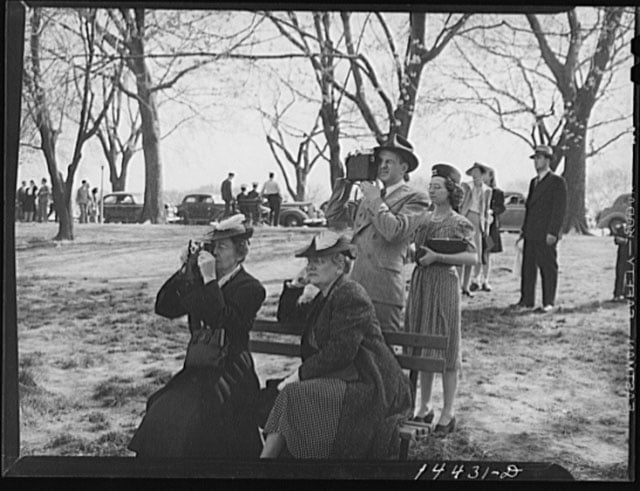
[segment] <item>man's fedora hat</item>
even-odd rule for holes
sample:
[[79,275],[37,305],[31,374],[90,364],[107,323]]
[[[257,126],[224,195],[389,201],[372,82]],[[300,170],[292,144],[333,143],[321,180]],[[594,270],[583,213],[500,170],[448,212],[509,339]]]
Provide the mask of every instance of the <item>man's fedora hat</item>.
[[317,257],[329,255],[336,253],[341,253],[353,259],[355,258],[354,247],[346,236],[331,230],[326,230],[317,235],[312,238],[310,244],[295,254],[295,257]]
[[478,162],[474,162],[474,163],[465,173],[465,174],[470,175],[473,169],[476,168],[480,169],[480,171],[484,174],[489,172],[490,168],[487,166],[483,164]]
[[409,166],[407,172],[410,172],[414,170],[418,167],[419,163],[418,157],[413,153],[413,147],[406,138],[395,134],[387,138],[386,142],[381,145],[374,148],[374,153],[377,158],[379,152],[383,150],[388,150],[400,154],[405,162],[406,161]]
[[432,166],[432,173],[431,177],[441,177],[452,180],[455,184],[460,184],[461,180],[461,175],[459,171],[453,166],[449,164],[445,163],[439,163]]
[[547,145],[537,145],[534,149],[534,153],[530,155],[530,158],[535,158],[536,155],[543,155],[549,158],[552,158],[554,153],[552,147]]
[[242,214],[236,214],[218,222],[211,222],[212,227],[202,239],[205,242],[213,242],[219,240],[230,238],[249,239],[253,233],[253,228],[244,224],[246,217]]

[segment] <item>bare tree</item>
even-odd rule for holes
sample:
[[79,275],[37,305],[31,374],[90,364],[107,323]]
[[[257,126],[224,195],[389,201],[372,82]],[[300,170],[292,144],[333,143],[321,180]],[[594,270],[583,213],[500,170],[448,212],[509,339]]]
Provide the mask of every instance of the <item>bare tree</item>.
[[[121,66],[103,66],[97,59],[96,10],[87,10],[82,16],[74,14],[59,14],[58,20],[41,8],[33,8],[30,19],[29,49],[23,74],[25,83],[24,95],[27,109],[39,135],[38,147],[43,153],[51,180],[55,207],[59,220],[59,230],[54,240],[74,240],[72,200],[75,173],[82,158],[82,147],[95,133],[110,104],[114,94],[113,86],[100,101],[92,89],[96,78],[118,78]],[[72,17],[78,22],[78,29],[69,29],[73,37],[80,40],[81,52],[75,56],[81,61],[76,64],[67,47],[75,44],[66,37],[61,41],[64,46],[56,45],[56,40],[47,35],[52,24],[60,19],[65,27]],[[59,169],[59,160],[57,146],[64,122],[76,121],[76,134],[65,177]],[[77,118],[68,118],[71,112],[78,114]],[[43,50],[48,54],[44,58]]]
[[[413,12],[409,14],[409,29],[406,34],[404,58],[400,56],[392,31],[385,17],[379,12],[375,16],[383,32],[387,47],[392,57],[397,87],[395,102],[389,91],[384,89],[377,73],[367,54],[358,49],[352,33],[351,20],[352,14],[348,12],[341,12],[346,50],[353,74],[354,89],[350,91],[347,87],[341,86],[340,90],[358,107],[367,125],[380,143],[387,134],[399,134],[407,138],[413,118],[422,72],[425,66],[439,56],[454,37],[463,27],[471,15],[467,13],[457,16],[453,14],[445,14],[442,26],[434,37],[433,43],[427,48],[426,14],[422,12]],[[368,100],[365,80],[383,104],[385,116],[377,118]],[[380,124],[380,119],[384,121],[385,125]]]
[[[133,74],[136,84],[135,91],[127,88],[123,82],[117,88],[138,102],[140,115],[142,144],[145,164],[145,180],[144,205],[141,220],[160,224],[165,220],[162,198],[162,164],[160,143],[161,139],[158,94],[173,89],[187,75],[226,56],[249,39],[255,27],[253,23],[230,34],[219,33],[211,30],[212,13],[179,11],[169,12],[146,10],[142,8],[108,10],[109,22],[101,26],[101,34],[115,52],[114,57],[124,59],[129,70]],[[216,14],[219,20],[216,24],[224,32],[224,16]],[[220,44],[218,52],[214,55],[209,51],[216,43]]]
[[[306,199],[307,178],[313,167],[320,159],[329,160],[326,155],[327,141],[321,147],[316,141],[323,132],[320,128],[321,113],[316,114],[310,130],[306,131],[292,126],[285,121],[286,113],[294,106],[295,98],[289,102],[281,110],[276,99],[273,112],[261,111],[263,119],[269,122],[269,127],[265,128],[266,140],[271,152],[283,175],[288,193],[294,200],[302,201]],[[294,168],[295,181],[293,184],[286,169],[290,166]]]
[[[553,170],[565,161],[563,173],[568,185],[568,210],[563,228],[565,232],[572,229],[584,233],[588,232],[585,214],[586,160],[608,147],[630,131],[630,112],[615,111],[613,115],[601,116],[595,121],[591,121],[595,105],[615,93],[614,78],[618,70],[629,60],[628,41],[631,28],[631,17],[622,6],[581,10],[587,20],[580,22],[576,8],[559,17],[549,17],[544,20],[544,26],[535,14],[525,14],[528,26],[504,20],[488,29],[481,29],[463,36],[464,42],[457,43],[458,53],[466,62],[472,75],[460,74],[453,77],[474,95],[467,97],[456,97],[458,102],[476,102],[497,119],[502,129],[533,146],[537,144],[550,144],[554,149]],[[588,139],[588,132],[605,127],[614,128],[597,145]],[[480,52],[485,58],[480,62],[473,58]],[[566,22],[558,22],[565,16]]]
[[[360,25],[358,32],[353,32],[351,12],[340,12],[340,25],[331,24],[332,14],[325,12],[313,12],[313,26],[305,26],[294,11],[280,15],[270,12],[264,13],[285,37],[309,59],[314,70],[322,98],[321,115],[325,137],[329,145],[330,153],[331,185],[343,174],[340,158],[340,102],[344,97],[356,106],[368,128],[380,143],[389,133],[397,133],[407,137],[413,117],[416,100],[423,68],[440,54],[455,35],[462,27],[471,14],[444,16],[444,21],[431,46],[427,48],[426,43],[427,34],[425,13],[409,13],[409,29],[406,34],[406,49],[403,59],[399,54],[392,30],[384,16],[380,13],[359,15]],[[380,53],[381,49],[388,50],[391,55],[391,67],[396,77],[397,89],[395,98],[386,87],[370,57]],[[371,20],[374,16],[385,41],[383,46],[363,42],[366,37],[375,37]],[[340,61],[347,63],[347,69],[337,67]],[[373,92],[374,104],[368,99]],[[384,110],[378,111],[375,106],[381,106]]]
[[[132,110],[129,103],[131,99],[123,95],[123,91],[117,91],[112,104],[105,114],[96,134],[100,142],[109,170],[109,180],[111,184],[111,191],[125,191],[126,183],[130,161],[138,149],[142,129],[138,110]],[[110,90],[105,84],[103,92]],[[126,137],[121,135],[122,130],[126,132]]]

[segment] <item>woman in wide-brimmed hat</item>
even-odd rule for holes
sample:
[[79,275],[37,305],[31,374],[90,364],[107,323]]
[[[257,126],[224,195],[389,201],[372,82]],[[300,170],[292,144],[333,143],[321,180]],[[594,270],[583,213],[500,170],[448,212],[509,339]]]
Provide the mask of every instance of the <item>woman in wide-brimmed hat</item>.
[[347,278],[351,266],[352,248],[347,238],[332,231],[325,231],[312,239],[311,243],[296,256],[307,258],[306,280],[320,289],[307,318],[305,337],[307,346],[302,353],[302,364],[278,386],[280,392],[270,413],[264,429],[266,437],[262,458],[275,458],[284,454],[299,458],[373,459],[395,457],[399,447],[398,422],[410,415],[412,400],[409,381],[383,337],[369,296],[360,284]]
[[254,231],[243,223],[244,216],[236,215],[214,225],[201,243],[202,250],[184,251],[181,257],[182,266],[162,287],[157,296],[155,309],[158,314],[174,320],[187,314],[191,336],[183,369],[162,388],[149,398],[145,415],[128,448],[136,452],[138,457],[157,458],[215,458],[234,459],[257,458],[262,447],[255,408],[255,399],[259,391],[259,383],[248,347],[249,333],[257,312],[265,298],[265,290],[259,281],[245,271],[242,264],[249,251],[249,239]]

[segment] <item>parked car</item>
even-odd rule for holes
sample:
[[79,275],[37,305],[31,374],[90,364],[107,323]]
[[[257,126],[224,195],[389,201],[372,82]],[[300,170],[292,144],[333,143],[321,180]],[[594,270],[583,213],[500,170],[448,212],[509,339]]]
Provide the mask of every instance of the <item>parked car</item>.
[[597,228],[608,228],[612,233],[615,228],[626,220],[626,212],[629,207],[632,206],[632,193],[625,193],[618,196],[614,201],[612,205],[597,213],[595,219]]
[[224,214],[224,203],[216,203],[212,195],[208,194],[189,194],[184,197],[182,202],[178,205],[176,214],[182,223],[189,224],[201,222],[208,223],[212,221],[219,220]]
[[310,226],[324,226],[326,223],[323,212],[319,209],[311,202],[295,202],[283,202],[281,205],[279,224],[283,226],[294,227],[305,225]]
[[523,224],[525,212],[525,197],[522,193],[516,192],[505,192],[504,197],[505,211],[500,216],[500,231],[515,232],[520,232]]
[[143,196],[128,192],[122,191],[106,194],[103,198],[103,223],[110,223],[116,222],[127,223],[135,223],[139,222],[142,215],[143,203]]

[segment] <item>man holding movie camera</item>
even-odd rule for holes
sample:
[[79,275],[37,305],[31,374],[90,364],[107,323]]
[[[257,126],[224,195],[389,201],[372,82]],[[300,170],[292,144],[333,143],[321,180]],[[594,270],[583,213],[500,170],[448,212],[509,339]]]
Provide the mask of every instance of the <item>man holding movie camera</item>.
[[[374,148],[372,152],[347,156],[347,177],[337,181],[325,213],[330,228],[340,228],[353,221],[353,233],[352,242],[357,248],[357,254],[350,277],[361,284],[371,297],[382,329],[398,331],[402,325],[402,311],[404,303],[405,282],[403,268],[408,259],[408,246],[420,219],[427,211],[429,204],[427,193],[414,190],[406,182],[409,173],[418,168],[419,162],[411,144],[400,135],[391,135],[384,144]],[[355,216],[350,218],[347,204],[352,188],[356,182],[362,194],[362,198],[355,211]]]

